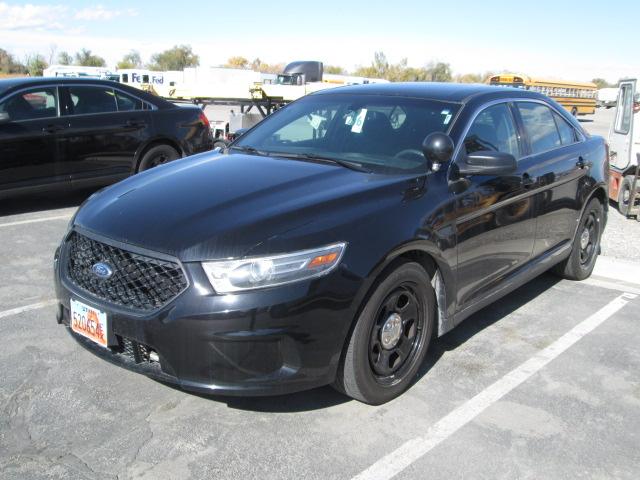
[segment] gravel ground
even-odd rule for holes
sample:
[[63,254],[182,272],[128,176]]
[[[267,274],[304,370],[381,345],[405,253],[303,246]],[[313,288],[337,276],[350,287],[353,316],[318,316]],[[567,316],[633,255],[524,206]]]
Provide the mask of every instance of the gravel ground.
[[[615,202],[610,202],[609,217],[608,223],[602,239],[602,255],[615,258],[636,262],[640,262],[640,221],[625,218],[619,213]],[[607,137],[609,127],[614,117],[614,109],[598,109],[595,115],[582,118],[580,120],[582,124],[590,133],[600,135]]]

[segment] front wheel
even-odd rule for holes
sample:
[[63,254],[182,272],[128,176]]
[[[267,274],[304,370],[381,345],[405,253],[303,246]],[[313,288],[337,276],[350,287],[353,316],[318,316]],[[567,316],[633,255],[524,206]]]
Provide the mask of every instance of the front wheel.
[[410,386],[422,363],[428,348],[434,327],[436,307],[435,295],[427,273],[418,263],[406,262],[400,264],[379,282],[359,315],[340,365],[334,386],[340,391],[353,398],[372,405],[382,404],[400,395]]
[[569,257],[554,268],[554,272],[563,278],[571,280],[583,280],[589,277],[593,271],[600,248],[600,244],[603,227],[604,213],[604,209],[602,204],[598,199],[594,198],[588,204],[580,221],[576,235],[573,241],[571,253]]

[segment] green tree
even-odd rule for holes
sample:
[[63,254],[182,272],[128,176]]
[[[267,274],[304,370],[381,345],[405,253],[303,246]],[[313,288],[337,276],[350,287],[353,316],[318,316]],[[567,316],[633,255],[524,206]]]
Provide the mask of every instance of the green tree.
[[42,76],[44,71],[48,66],[48,64],[43,56],[39,54],[34,54],[28,56],[26,60],[25,65],[30,76]]
[[102,57],[92,54],[91,50],[83,49],[75,54],[75,64],[82,66],[103,67],[106,65],[106,61]]
[[455,82],[460,83],[482,83],[484,79],[485,78],[481,75],[483,74],[470,73],[466,73],[468,74],[463,74],[455,76]]
[[440,62],[434,63],[432,62],[427,66],[428,78],[429,81],[438,82],[448,82],[452,81],[452,74],[450,66],[448,63]]
[[26,71],[25,67],[14,58],[10,53],[5,50],[0,48],[0,73],[7,74],[14,74],[25,73]]
[[58,64],[63,65],[72,65],[73,63],[73,58],[69,53],[65,51],[61,51],[57,56],[57,60]]
[[139,68],[142,66],[142,62],[141,57],[139,52],[132,50],[128,54],[124,55],[123,59],[117,64],[117,69],[128,69]]
[[348,73],[343,67],[339,66],[330,65],[326,65],[325,67],[324,65],[324,72],[330,74],[345,75]]
[[615,86],[613,85],[612,85],[604,79],[602,78],[595,78],[590,81],[593,83],[595,83],[598,89],[610,87]]
[[179,45],[159,53],[152,55],[149,67],[153,70],[162,71],[174,70],[178,71],[183,70],[188,67],[195,67],[199,65],[199,56],[194,53],[191,46],[185,45]]
[[[250,65],[249,60],[244,57],[240,56],[235,56],[228,58],[227,62],[224,66],[228,68],[232,68],[243,69],[249,68]],[[258,69],[262,63],[258,57],[252,62],[251,66]]]

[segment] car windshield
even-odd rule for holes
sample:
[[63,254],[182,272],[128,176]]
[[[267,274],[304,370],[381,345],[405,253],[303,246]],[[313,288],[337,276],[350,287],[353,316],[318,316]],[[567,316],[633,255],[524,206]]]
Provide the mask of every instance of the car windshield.
[[346,166],[350,165],[378,173],[414,173],[424,171],[425,160],[423,156],[421,146],[425,137],[432,132],[447,132],[460,105],[456,103],[392,96],[333,94],[321,94],[306,97],[273,114],[237,140],[231,148],[264,154],[306,159],[334,160]]

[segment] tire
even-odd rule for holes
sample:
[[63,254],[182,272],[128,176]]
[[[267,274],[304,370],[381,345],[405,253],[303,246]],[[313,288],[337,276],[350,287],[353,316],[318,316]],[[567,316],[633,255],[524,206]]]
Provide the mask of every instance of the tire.
[[[429,276],[422,266],[413,262],[404,262],[398,264],[377,282],[355,324],[339,366],[334,388],[355,399],[371,405],[379,405],[394,399],[410,387],[425,357],[433,332],[436,316],[436,300]],[[382,336],[383,326],[395,327],[387,331],[386,346]]]
[[138,172],[144,171],[154,167],[180,158],[179,153],[172,147],[165,144],[161,144],[153,147],[146,152],[145,153],[139,163]]
[[[565,279],[574,280],[583,280],[589,277],[593,270],[600,248],[600,244],[603,226],[604,210],[602,203],[595,197],[587,205],[581,219],[572,245],[572,249],[569,257],[554,267],[554,273]],[[583,232],[588,231],[588,235]]]
[[630,205],[629,204],[630,196],[633,180],[631,176],[625,176],[621,182],[618,194],[618,211],[627,218],[629,210]]

